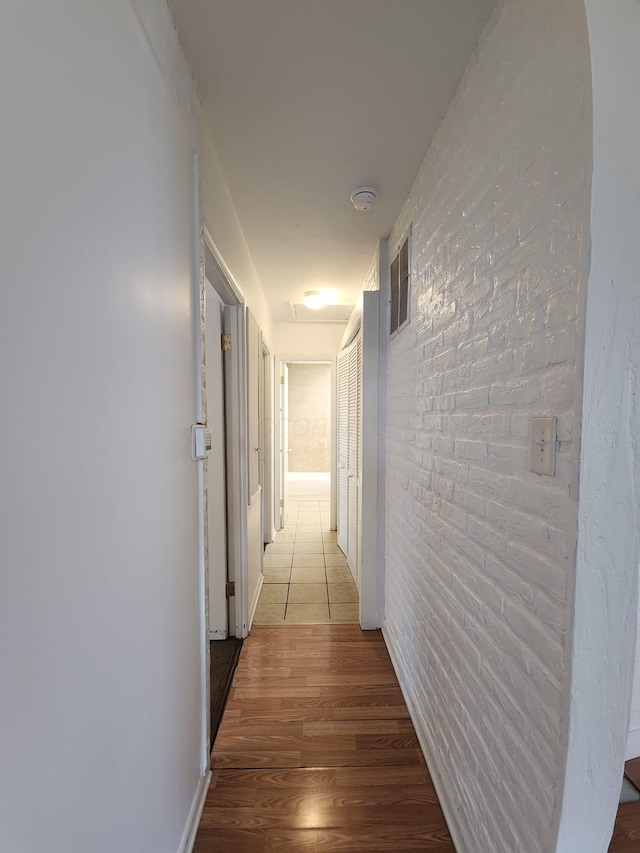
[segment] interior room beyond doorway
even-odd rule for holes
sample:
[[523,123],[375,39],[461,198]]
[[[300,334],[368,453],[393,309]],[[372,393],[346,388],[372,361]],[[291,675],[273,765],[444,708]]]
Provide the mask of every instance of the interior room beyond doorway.
[[330,501],[331,454],[331,362],[287,362],[288,372],[288,410],[286,414],[288,424],[287,473],[289,498],[295,500]]

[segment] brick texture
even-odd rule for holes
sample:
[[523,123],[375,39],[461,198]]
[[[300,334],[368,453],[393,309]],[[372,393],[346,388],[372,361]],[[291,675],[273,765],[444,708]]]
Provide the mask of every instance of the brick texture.
[[[575,562],[580,413],[591,164],[590,78],[584,4],[576,0],[504,0],[499,3],[414,184],[389,240],[391,258],[411,227],[410,324],[390,341],[388,356],[385,631],[432,765],[447,793],[449,817],[466,850],[481,853],[546,853],[555,849],[558,803],[566,754],[563,725],[568,681],[568,628]],[[556,477],[542,477],[529,472],[529,428],[531,415],[558,416]]]

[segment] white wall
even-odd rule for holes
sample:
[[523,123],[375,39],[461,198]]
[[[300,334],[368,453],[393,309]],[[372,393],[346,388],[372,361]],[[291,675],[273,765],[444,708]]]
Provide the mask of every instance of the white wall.
[[274,336],[275,350],[278,356],[283,356],[305,358],[335,358],[341,338],[345,328],[343,324],[325,324],[275,323],[274,328]]
[[[423,165],[388,243],[391,258],[412,224],[410,325],[389,342],[386,483],[386,635],[459,850],[534,853],[554,850],[566,750],[567,648],[575,562],[584,298],[587,265],[591,150],[589,51],[582,0],[504,0],[498,4],[474,58]],[[558,416],[557,476],[541,477],[529,472],[529,428],[532,415]]]
[[233,281],[241,292],[247,306],[251,311],[263,334],[264,341],[268,348],[272,351],[274,339],[271,312],[242,231],[223,171],[213,142],[209,134],[204,129],[201,133],[200,148],[202,153],[201,184],[204,223],[216,249]]
[[[251,311],[262,333],[264,343],[272,354],[274,349],[274,329],[269,306],[246,242],[213,141],[205,129],[201,129],[200,135],[201,165],[201,189],[204,224],[218,260],[241,295],[247,308]],[[255,500],[246,507],[247,555],[245,581],[246,622],[237,627],[238,635],[245,637],[258,599],[260,588],[264,537],[261,500]],[[270,465],[266,472],[265,486],[269,495],[274,495],[273,469]],[[269,431],[273,435],[273,413],[270,418]]]
[[[0,849],[13,852],[177,853],[199,783],[200,705],[196,528],[196,468],[189,455],[189,427],[196,415],[192,291],[194,229],[191,124],[175,91],[189,92],[190,81],[170,89],[173,55],[162,73],[131,2],[86,0],[35,1],[5,6],[0,34],[0,71],[4,84],[0,164],[1,195],[0,384],[2,391],[0,608],[1,740]],[[164,4],[157,2],[158,26],[172,34]]]
[[[558,851],[565,853],[607,850],[615,816],[628,728],[637,616],[638,567],[640,559],[640,455],[637,443],[640,436],[640,240],[640,94],[637,83],[640,78],[640,5],[634,0],[626,0],[613,4],[598,0],[586,0],[593,80],[594,160],[591,217],[592,251],[588,290],[576,599],[576,616],[573,638],[574,656],[570,707],[570,753]],[[636,704],[632,723],[639,718]]]
[[288,375],[289,384],[288,393],[288,427],[289,445],[292,452],[288,464],[289,472],[330,472],[331,465],[331,363],[298,363],[294,362],[289,364]]

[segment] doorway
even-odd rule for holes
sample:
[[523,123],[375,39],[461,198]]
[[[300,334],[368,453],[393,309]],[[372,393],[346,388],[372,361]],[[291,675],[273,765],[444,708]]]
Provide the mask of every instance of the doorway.
[[243,418],[243,384],[244,304],[209,245],[205,244],[204,317],[204,350],[203,371],[208,442],[204,470],[205,551],[207,556],[206,597],[206,618],[209,651],[207,716],[209,721],[209,750],[215,738],[239,656],[243,633],[246,549],[244,544],[246,525],[244,506],[246,491],[244,476],[246,463],[237,441]]
[[358,593],[345,557],[336,541],[333,488],[335,481],[335,419],[336,383],[335,360],[279,357],[276,361],[276,392],[273,396],[276,409],[275,467],[277,492],[274,516],[278,530],[274,542],[265,548],[262,590],[255,616],[255,624],[268,625],[357,623],[359,614]]
[[273,491],[273,437],[272,432],[273,416],[273,360],[267,347],[263,342],[262,384],[261,395],[261,443],[263,450],[263,482],[262,503],[263,525],[263,544],[267,545],[273,541],[275,533]]
[[327,360],[306,360],[280,359],[279,424],[279,482],[280,488],[279,529],[284,528],[289,517],[290,503],[318,502],[331,503],[333,459],[333,438],[332,421],[333,415],[332,362]]
[[229,613],[228,584],[227,518],[226,447],[224,365],[222,343],[224,331],[224,302],[209,280],[205,277],[206,297],[206,365],[207,425],[212,436],[211,447],[208,453],[206,475],[209,570],[209,640],[224,640],[231,634],[235,633],[233,615]]

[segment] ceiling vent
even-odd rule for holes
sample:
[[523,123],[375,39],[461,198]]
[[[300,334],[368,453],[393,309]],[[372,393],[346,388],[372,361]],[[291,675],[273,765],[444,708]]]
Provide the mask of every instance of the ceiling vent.
[[353,309],[352,305],[326,305],[321,308],[317,309],[310,308],[302,303],[296,303],[290,302],[291,319],[297,322],[316,323],[343,324],[347,323]]

